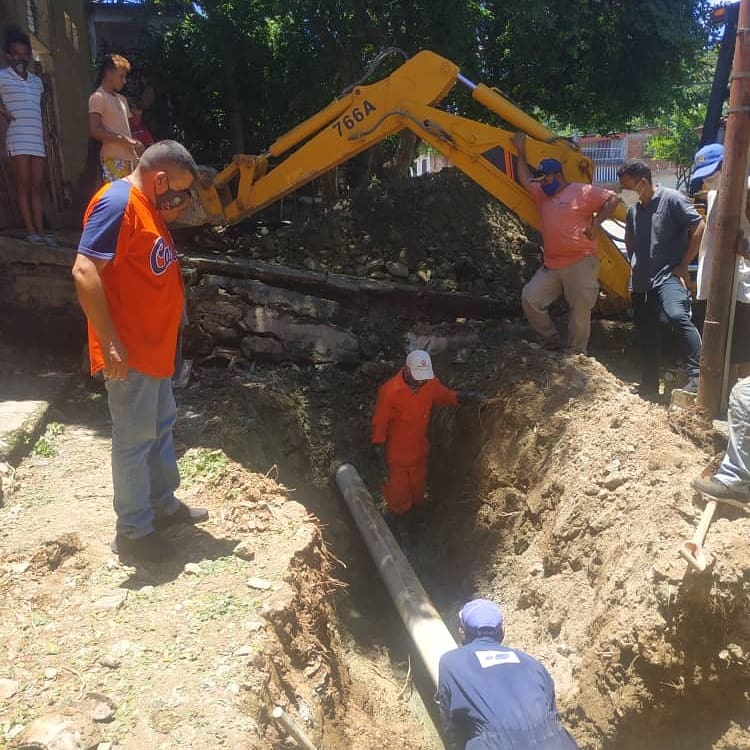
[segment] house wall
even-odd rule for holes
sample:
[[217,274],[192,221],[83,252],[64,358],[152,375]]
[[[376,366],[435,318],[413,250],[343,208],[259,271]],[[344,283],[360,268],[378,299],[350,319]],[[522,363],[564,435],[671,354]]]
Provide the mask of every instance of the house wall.
[[89,11],[90,35],[94,55],[97,59],[108,53],[114,53],[121,54],[127,57],[136,53],[140,50],[144,41],[147,28],[147,16],[143,5],[93,4]]
[[416,156],[410,167],[410,175],[414,177],[441,171],[444,168],[453,166],[449,159],[441,154],[431,151],[427,151]]
[[581,139],[579,145],[581,149],[595,164],[595,183],[612,188],[618,188],[617,170],[625,160],[638,159],[647,163],[651,169],[654,182],[664,186],[674,188],[677,180],[676,168],[673,163],[651,159],[647,152],[647,144],[658,131],[655,127],[611,136],[588,136]]
[[[0,31],[12,23],[19,25],[31,38],[34,57],[38,61],[34,72],[42,76],[49,98],[49,115],[47,120],[48,146],[48,169],[50,197],[44,211],[54,224],[63,222],[75,199],[75,189],[86,159],[88,143],[87,122],[87,99],[92,89],[93,79],[89,41],[87,0],[0,0]],[[10,198],[0,196],[0,226],[19,225],[19,218]],[[3,172],[9,181],[10,166],[6,158],[0,170],[0,188],[4,187]],[[0,55],[0,65],[5,65],[4,55]],[[0,132],[3,148],[4,153],[4,132]]]
[[48,0],[47,4],[51,57],[51,64],[58,120],[62,167],[64,181],[75,186],[86,161],[88,143],[88,98],[93,88],[93,72],[89,42],[87,10],[86,0]]

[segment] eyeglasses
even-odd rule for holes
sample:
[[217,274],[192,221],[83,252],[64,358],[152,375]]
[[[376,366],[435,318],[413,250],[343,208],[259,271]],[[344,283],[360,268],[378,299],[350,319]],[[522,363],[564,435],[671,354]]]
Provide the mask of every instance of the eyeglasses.
[[161,196],[159,195],[161,208],[165,210],[171,210],[180,207],[192,199],[192,194],[190,190],[183,190],[177,191],[169,189],[166,193]]
[[170,185],[167,176],[167,190],[163,193],[157,196],[157,207],[161,210],[173,210],[178,208],[191,201],[193,195],[191,189],[173,190]]

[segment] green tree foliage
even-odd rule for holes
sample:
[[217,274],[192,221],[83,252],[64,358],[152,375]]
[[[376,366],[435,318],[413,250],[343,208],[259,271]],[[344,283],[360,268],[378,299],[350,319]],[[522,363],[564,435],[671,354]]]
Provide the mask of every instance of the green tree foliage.
[[650,140],[647,147],[650,158],[675,163],[677,172],[677,188],[687,188],[694,156],[699,146],[700,136],[700,129],[704,122],[716,64],[718,50],[714,48],[706,51],[699,58],[699,62],[694,68],[692,77],[689,83],[681,89],[677,99],[670,108],[659,113],[653,121],[660,132]]
[[[509,0],[500,3],[475,0],[204,0],[198,5],[187,0],[145,0],[153,13],[171,13],[174,19],[151,42],[142,64],[157,93],[158,120],[189,145],[202,160],[222,163],[233,151],[259,152],[281,134],[317,111],[360,76],[379,51],[395,45],[410,54],[427,47],[457,62],[468,77],[500,87],[526,110],[590,131],[620,128],[635,114],[650,116],[666,106],[692,75],[691,61],[705,44],[707,0]],[[443,106],[459,105],[474,118],[486,116],[460,91]],[[385,149],[380,160],[393,159],[393,152]],[[373,78],[389,73],[384,66]]]
[[677,171],[677,189],[686,188],[694,155],[698,149],[699,137],[696,128],[696,111],[675,109],[673,111],[660,117],[657,122],[660,132],[648,141],[647,152],[652,159],[674,163]]
[[634,115],[653,116],[663,109],[691,78],[693,61],[706,42],[709,3],[703,0],[524,0],[494,4],[494,16],[486,31],[485,69],[487,78],[496,82],[525,108],[535,108],[588,132],[603,132],[622,129]]
[[180,139],[203,161],[222,161],[232,152],[253,151],[266,144],[255,138],[257,114],[268,95],[268,73],[273,67],[274,24],[272,18],[273,4],[264,0],[209,0],[201,5],[199,13],[194,3],[180,0],[151,0],[148,4],[151,12],[164,17],[163,23],[146,44],[143,56],[139,62],[145,77],[155,90],[154,115],[162,135],[170,134]]

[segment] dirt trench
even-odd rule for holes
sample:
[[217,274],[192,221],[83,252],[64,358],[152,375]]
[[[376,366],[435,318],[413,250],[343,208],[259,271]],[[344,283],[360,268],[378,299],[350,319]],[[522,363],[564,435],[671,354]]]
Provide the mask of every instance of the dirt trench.
[[[726,750],[745,747],[750,721],[747,691],[750,632],[747,627],[750,557],[744,544],[750,521],[730,511],[721,513],[708,536],[715,563],[705,575],[692,574],[676,553],[683,539],[689,538],[703,505],[688,484],[722,445],[722,438],[688,413],[651,404],[631,395],[626,385],[593,358],[550,355],[530,346],[516,333],[503,337],[485,335],[469,359],[456,362],[451,354],[435,356],[436,370],[449,385],[480,389],[499,401],[485,408],[436,412],[431,431],[433,444],[428,521],[414,543],[411,561],[450,628],[454,628],[458,607],[477,594],[497,599],[506,611],[509,641],[542,659],[555,677],[561,714],[584,750],[675,748]],[[220,369],[201,382],[203,397],[216,387],[209,409],[219,410],[225,450],[247,462],[277,460],[283,473],[293,473],[321,489],[311,509],[323,522],[324,534],[335,554],[348,560],[360,541],[340,501],[327,488],[329,466],[337,460],[353,461],[377,496],[379,477],[368,443],[369,419],[377,385],[399,366],[395,361],[369,364],[348,373],[333,367],[259,369],[249,383],[238,373],[229,387]],[[338,613],[356,645],[393,631],[395,614],[386,599],[367,611],[387,614],[369,622],[344,613],[376,574],[362,559],[343,575],[352,587]],[[250,456],[248,435],[260,431],[263,455]],[[395,659],[404,659],[409,644],[401,640]]]
[[[689,572],[676,550],[691,533],[702,507],[688,484],[723,442],[695,417],[642,401],[595,358],[554,356],[531,346],[514,327],[502,334],[485,332],[469,357],[435,356],[436,370],[447,385],[482,390],[495,400],[488,407],[437,411],[431,428],[432,456],[427,523],[413,542],[411,562],[451,629],[461,603],[478,594],[498,599],[507,614],[507,641],[539,657],[554,674],[562,717],[585,750],[655,749],[732,750],[747,747],[750,560],[746,544],[750,519],[722,511],[709,533],[708,546],[716,561],[704,576]],[[440,746],[414,690],[420,681],[408,640],[341,501],[329,485],[329,468],[337,460],[353,461],[377,496],[379,477],[368,442],[369,420],[377,386],[399,366],[395,360],[369,363],[349,372],[335,367],[197,367],[190,387],[178,392],[179,414],[175,433],[183,463],[186,501],[209,504],[215,516],[209,537],[199,533],[195,560],[189,554],[168,577],[134,579],[128,612],[103,629],[97,618],[93,642],[68,634],[71,672],[63,674],[54,644],[59,628],[74,620],[82,600],[133,576],[107,561],[109,526],[106,409],[101,394],[79,390],[55,417],[66,429],[49,439],[60,455],[48,457],[34,453],[19,468],[20,494],[3,511],[3,605],[17,623],[3,645],[21,672],[23,714],[1,713],[10,722],[29,719],[46,701],[74,690],[78,672],[88,687],[111,687],[113,677],[94,660],[97,653],[123,640],[121,627],[150,606],[169,623],[180,621],[171,608],[179,600],[206,626],[220,626],[215,668],[239,691],[241,708],[228,728],[251,746],[286,746],[267,720],[269,697],[283,705],[328,749],[388,746],[429,750]],[[186,726],[203,716],[196,674],[195,695],[181,704],[176,676],[165,681],[165,696],[147,707],[147,729],[191,742]],[[261,577],[280,582],[269,592],[256,594],[245,612],[246,571],[230,550],[245,537],[256,537],[252,565]],[[126,701],[117,748],[138,747],[143,711]],[[162,653],[171,670],[195,658],[198,632],[180,632],[175,649]],[[207,725],[225,717],[216,706],[235,705],[236,696],[211,679],[205,707],[218,712]],[[87,513],[71,517],[59,500],[71,494]],[[280,528],[300,529],[294,545],[278,547]],[[73,521],[84,549],[59,541]],[[239,674],[231,656],[244,641],[246,671]],[[142,678],[122,669],[114,684],[136,686]],[[144,652],[151,669],[159,649],[148,637]],[[19,572],[26,562],[47,566],[42,576]],[[179,566],[195,561],[202,570],[193,581]],[[235,633],[232,629],[264,620],[266,628]]]
[[582,748],[609,750],[697,750],[750,748],[749,658],[750,556],[746,543],[750,520],[737,512],[724,509],[709,533],[708,548],[716,561],[704,575],[691,572],[677,554],[680,544],[691,535],[704,501],[688,486],[723,440],[680,410],[654,406],[635,397],[599,363],[585,356],[561,358],[512,346],[502,353],[507,362],[497,369],[495,392],[501,402],[480,413],[439,416],[434,434],[432,469],[434,521],[419,553],[425,557],[417,568],[448,622],[466,598],[477,593],[500,601],[506,613],[508,641],[538,656],[555,677],[560,712]]
[[[113,748],[192,746],[191,726],[214,732],[230,746],[290,747],[267,721],[267,694],[286,706],[326,748],[431,750],[440,746],[415,695],[418,665],[410,661],[410,646],[342,502],[329,485],[330,466],[340,459],[354,463],[376,496],[380,478],[367,436],[377,387],[401,366],[408,331],[433,340],[469,330],[480,338],[464,351],[435,355],[436,371],[447,385],[482,391],[498,401],[487,407],[435,413],[427,523],[414,541],[411,561],[450,628],[462,603],[478,594],[498,600],[506,612],[508,641],[540,658],[554,674],[562,718],[585,750],[739,750],[750,747],[750,619],[750,519],[722,510],[707,537],[715,562],[705,575],[689,573],[676,551],[695,526],[703,505],[688,483],[724,444],[704,424],[687,414],[641,401],[612,373],[632,373],[633,362],[612,353],[630,346],[627,324],[601,324],[592,339],[593,358],[550,355],[525,342],[530,332],[514,320],[419,325],[415,311],[352,305],[344,322],[358,335],[363,362],[346,370],[327,363],[266,365],[240,358],[197,365],[189,388],[180,391],[176,438],[189,463],[185,499],[212,503],[218,520],[207,531],[228,541],[206,548],[207,561],[183,557],[205,569],[196,581],[176,570],[174,580],[140,581],[130,600],[136,613],[155,604],[159,615],[185,600],[204,628],[221,635],[203,686],[193,665],[203,631],[179,633],[161,696],[144,706],[126,701]],[[418,289],[488,293],[517,304],[519,288],[535,264],[535,247],[517,223],[478,190],[444,175],[427,181],[424,198],[385,194],[373,213],[369,198],[353,210],[370,216],[358,229],[345,209],[319,218],[304,230],[233,239],[232,253],[304,268],[406,280]],[[62,411],[67,431],[55,440],[67,466],[34,455],[20,467],[21,500],[0,511],[0,546],[53,558],[65,545],[46,547],[50,528],[67,532],[66,493],[78,467],[86,478],[71,491],[85,509],[83,548],[40,578],[0,571],[0,595],[7,596],[12,652],[22,668],[22,694],[0,705],[0,725],[28,720],[47,700],[79,689],[75,673],[60,671],[54,623],[75,621],[68,591],[116,585],[123,572],[108,566],[107,540],[112,522],[106,475],[106,408],[99,395],[89,394]],[[245,473],[312,519],[295,518],[305,535],[297,554],[284,557],[292,573],[274,592],[246,598],[244,563],[230,556],[241,517],[226,512],[236,505],[237,488],[224,480]],[[68,663],[89,685],[140,684],[130,656],[119,673],[110,674],[90,661],[122,631],[93,629],[94,642],[76,642]],[[240,532],[266,540],[254,553],[281,582],[272,509]],[[176,669],[195,675],[191,700],[182,702]],[[223,456],[233,468],[212,488],[213,456]],[[160,644],[148,644],[149,679],[159,684],[153,662]],[[263,620],[269,624],[256,632],[234,628]],[[264,619],[259,607],[264,597],[275,602]],[[128,626],[128,609],[114,624]]]

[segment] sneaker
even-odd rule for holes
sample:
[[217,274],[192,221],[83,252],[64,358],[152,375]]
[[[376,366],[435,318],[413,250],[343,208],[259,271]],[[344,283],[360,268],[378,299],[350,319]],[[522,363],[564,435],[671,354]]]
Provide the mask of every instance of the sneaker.
[[51,247],[58,247],[58,242],[54,235],[49,233],[42,236],[42,241],[47,245]]
[[45,244],[45,240],[41,235],[35,234],[30,234],[25,237],[25,241],[35,244]]
[[700,477],[692,480],[691,485],[694,489],[714,499],[739,507],[747,509],[750,508],[750,493],[737,490],[713,477]]
[[699,376],[694,376],[689,378],[687,383],[680,389],[688,393],[697,394],[699,385]]
[[209,511],[204,508],[189,506],[179,501],[179,505],[177,511],[167,516],[155,518],[153,524],[155,529],[161,530],[180,523],[194,525],[208,520],[209,516]]
[[117,533],[111,544],[111,550],[122,559],[140,562],[160,562],[173,557],[176,553],[176,549],[173,544],[160,535],[157,530],[144,536],[133,539]]

